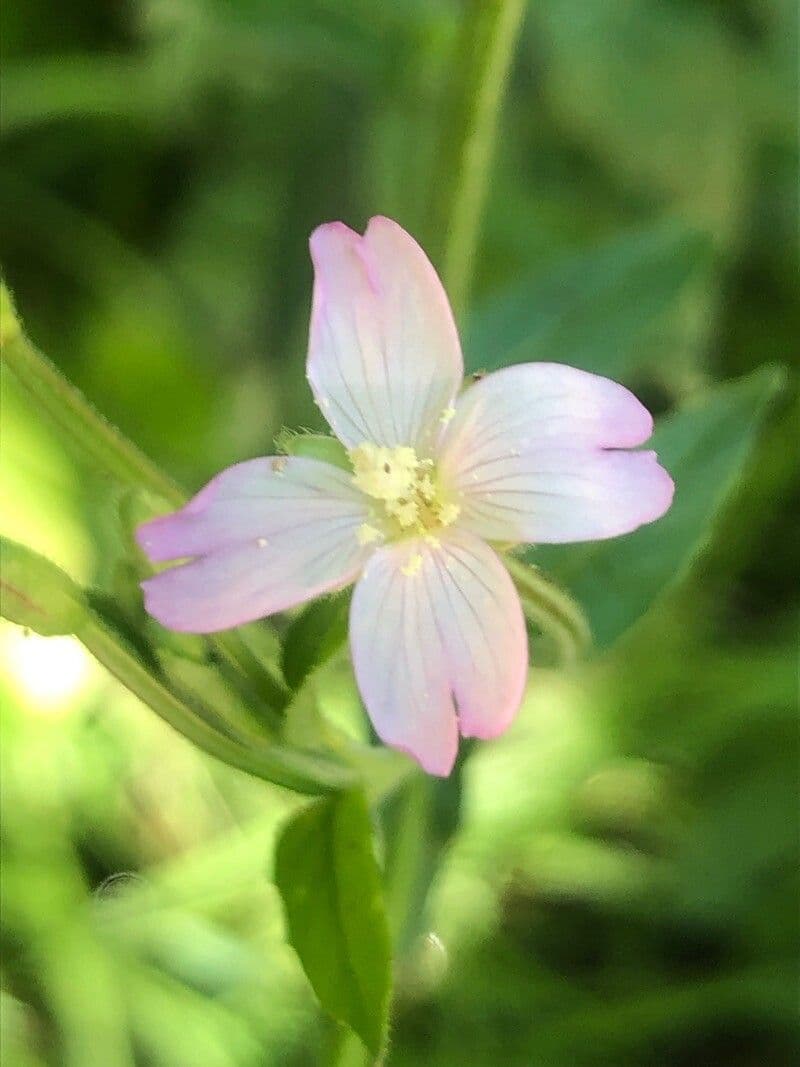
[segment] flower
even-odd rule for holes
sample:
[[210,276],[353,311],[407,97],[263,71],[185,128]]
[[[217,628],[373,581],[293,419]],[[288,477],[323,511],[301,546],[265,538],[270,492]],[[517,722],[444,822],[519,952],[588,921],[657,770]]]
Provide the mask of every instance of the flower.
[[520,706],[527,676],[528,650],[522,609],[515,587],[492,543],[590,541],[624,534],[660,517],[672,503],[673,483],[651,451],[630,451],[650,438],[653,418],[629,390],[605,378],[555,363],[520,364],[490,374],[464,390],[460,340],[442,284],[421,248],[397,223],[377,216],[361,236],[338,221],[316,228],[310,243],[315,272],[307,373],[316,402],[349,455],[353,470],[295,455],[245,461],[223,471],[178,512],[149,521],[138,529],[138,540],[153,562],[190,559],[143,582],[147,610],[169,629],[203,633],[229,628],[288,608],[356,582],[350,610],[350,644],[356,680],[375,729],[386,743],[410,753],[430,774],[448,775],[457,756],[458,736],[492,738],[506,729]]

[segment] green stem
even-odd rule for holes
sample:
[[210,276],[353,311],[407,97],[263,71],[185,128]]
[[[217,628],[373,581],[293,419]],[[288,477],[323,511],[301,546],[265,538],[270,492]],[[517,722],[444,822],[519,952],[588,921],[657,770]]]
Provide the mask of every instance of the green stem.
[[353,786],[357,776],[349,767],[328,756],[307,754],[278,745],[262,745],[255,747],[241,741],[228,730],[227,734],[221,733],[208,722],[202,720],[157,679],[107,631],[94,615],[88,612],[76,631],[76,636],[105,668],[177,731],[208,754],[238,769],[265,780],[308,795],[318,795]]
[[586,619],[578,605],[560,588],[543,577],[539,570],[510,556],[506,556],[504,561],[520,594],[525,614],[544,632],[549,634],[556,642],[564,663],[573,663],[580,659],[591,644],[591,633]]
[[487,191],[504,91],[520,30],[525,6],[524,0],[470,0],[454,65],[456,93],[445,135],[454,148],[443,156],[446,170],[441,183],[443,194],[448,200],[441,216],[446,222],[446,240],[443,265],[443,278],[457,319],[464,313],[469,297],[482,213]]
[[[453,98],[443,129],[442,165],[438,183],[442,198],[438,206],[438,229],[446,235],[442,276],[457,320],[463,315],[468,301],[481,218],[488,184],[503,94],[522,21],[525,0],[469,0],[454,65]],[[387,869],[392,927],[399,952],[409,949],[420,929],[429,890],[445,847],[457,831],[461,812],[462,768],[469,747],[465,745],[449,780],[412,779],[382,814],[390,847]]]
[[[7,288],[0,282],[0,350],[3,362],[40,411],[77,447],[96,468],[119,482],[155,493],[175,508],[185,503],[186,495],[178,485],[96,410],[77,388],[67,381],[57,368],[26,337],[17,317]],[[288,690],[268,667],[257,659],[241,636],[233,630],[208,637],[209,642],[219,653],[247,676],[259,696],[271,708],[280,710],[288,700]]]
[[[387,896],[387,910],[393,941],[398,956],[402,956],[408,949],[418,930],[418,917],[413,914],[420,903],[419,881],[426,864],[426,853],[429,849],[431,833],[430,820],[431,800],[429,783],[416,773],[387,807],[389,835],[386,866]],[[422,895],[424,901],[427,886]]]
[[2,343],[2,360],[39,409],[84,452],[96,467],[124,484],[146,488],[178,507],[185,497],[179,487],[142,452],[128,440],[92,406],[79,390],[65,379],[52,362],[36,349],[26,337],[14,313],[13,305],[7,289],[3,285],[0,294],[0,339]]
[[399,791],[385,801],[381,813],[387,844],[386,864],[387,908],[397,956],[402,957],[410,951],[424,929],[429,891],[438,870],[445,849],[458,831],[461,818],[463,783],[463,770],[474,743],[464,740],[456,763],[448,779],[435,779],[420,773],[413,775]]

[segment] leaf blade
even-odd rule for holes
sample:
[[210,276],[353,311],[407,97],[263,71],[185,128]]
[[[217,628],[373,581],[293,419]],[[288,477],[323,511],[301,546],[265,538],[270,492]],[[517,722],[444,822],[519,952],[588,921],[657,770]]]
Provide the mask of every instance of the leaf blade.
[[670,220],[610,240],[559,262],[545,273],[524,279],[502,291],[473,314],[465,331],[464,346],[467,371],[492,370],[515,363],[543,360],[567,363],[585,370],[621,378],[634,368],[632,346],[644,330],[677,299],[692,274],[708,257],[710,246],[705,235]]
[[347,636],[349,605],[349,595],[335,595],[322,598],[307,605],[292,621],[286,632],[281,652],[281,666],[285,680],[294,692],[298,691],[308,676],[318,667],[322,666],[341,647]]
[[310,803],[290,819],[280,836],[275,857],[275,880],[283,902],[290,940],[325,1011],[352,1028],[374,1055],[378,1056],[385,1039],[391,976],[391,951],[379,870],[372,846],[372,829],[366,799],[361,791],[353,790]]

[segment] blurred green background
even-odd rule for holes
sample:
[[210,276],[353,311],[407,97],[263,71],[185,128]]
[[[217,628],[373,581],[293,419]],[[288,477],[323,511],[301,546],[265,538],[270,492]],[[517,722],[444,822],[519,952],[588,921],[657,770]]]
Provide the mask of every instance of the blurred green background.
[[[790,371],[747,465],[689,576],[611,651],[574,672],[533,666],[527,702],[509,735],[479,749],[466,770],[464,818],[435,881],[422,937],[398,963],[388,1065],[554,1067],[787,1067],[799,1062],[797,614],[800,573],[796,379],[800,317],[797,264],[796,5],[786,0],[540,0],[529,7],[508,85],[466,330],[473,366],[491,365],[508,322],[491,313],[510,286],[530,293],[538,316],[517,357],[560,358],[578,348],[586,365],[626,380],[658,414],[770,361]],[[441,175],[449,138],[447,102],[459,86],[458,40],[467,7],[452,0],[71,0],[2,5],[2,147],[0,257],[30,334],[102,411],[192,490],[229,462],[268,451],[282,426],[319,425],[303,375],[311,280],[306,237],[318,222],[341,218],[359,229],[373,213],[395,216],[441,261],[449,190]],[[72,638],[36,638],[4,623],[0,632],[3,759],[2,1062],[10,1067],[253,1067],[317,1063],[328,1034],[284,932],[269,868],[276,827],[298,801],[201,756],[110,680]],[[110,586],[118,498],[70,455],[3,378],[3,531],[47,554],[80,579]],[[364,728],[346,661],[336,660],[316,682],[324,711],[356,730]]]

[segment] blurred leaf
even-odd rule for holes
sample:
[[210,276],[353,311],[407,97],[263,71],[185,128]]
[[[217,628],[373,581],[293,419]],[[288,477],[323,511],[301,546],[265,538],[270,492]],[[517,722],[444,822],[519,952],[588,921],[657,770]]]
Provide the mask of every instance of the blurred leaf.
[[743,63],[732,27],[735,10],[742,11],[746,5],[733,3],[714,10],[716,5],[660,3],[655,0],[634,4],[621,0],[588,5],[581,0],[547,0],[535,6],[539,45],[547,55],[547,96],[568,133],[597,154],[602,166],[626,180],[628,189],[646,187],[653,195],[682,193],[717,223],[733,208],[742,186],[735,179],[738,170],[740,138],[752,116],[755,97],[749,86],[750,65]]
[[0,585],[2,615],[11,622],[27,627],[44,636],[71,634],[77,629],[85,610],[81,592],[64,571],[48,560],[24,546],[3,537],[0,541],[0,559],[2,566]]
[[589,544],[585,547],[545,546],[531,547],[525,556],[562,581],[587,611],[596,644],[601,648],[611,643],[642,616],[665,587],[682,575],[708,538],[714,516],[744,467],[765,407],[781,383],[781,375],[775,368],[765,367],[747,378],[709,390],[699,401],[661,422],[650,443],[673,478],[677,489],[672,507],[664,518],[625,537]]
[[156,78],[154,66],[136,59],[79,54],[45,59],[27,59],[9,65],[5,89],[4,127],[6,133],[16,128],[68,118],[98,116],[140,121],[162,119],[180,103],[180,87],[173,75],[171,86],[166,77]]
[[467,371],[490,370],[525,361],[555,361],[620,378],[632,369],[636,356],[632,345],[651,322],[674,302],[692,273],[708,257],[709,243],[705,236],[671,220],[615,238],[595,248],[564,260],[546,274],[512,284],[471,316],[464,334],[465,355]]
[[[259,1059],[258,1043],[249,1021],[227,1004],[226,998],[205,996],[159,968],[130,960],[127,965],[126,980],[123,988],[126,1012],[140,1061],[164,1067],[185,1067],[201,1061],[204,1067],[255,1067]],[[198,1049],[202,1049],[202,1060],[198,1060]]]
[[211,923],[204,917],[175,907],[144,914],[128,929],[126,948],[135,950],[147,963],[152,964],[183,984],[210,997],[219,997],[248,981],[252,981],[257,973],[257,959],[254,948],[221,927]]
[[293,691],[297,691],[310,673],[323,664],[334,654],[346,639],[350,598],[348,594],[326,597],[311,603],[294,618],[286,633],[282,651],[282,668],[285,679]]
[[[147,450],[159,448],[170,453],[174,460],[190,466],[197,452],[205,449],[215,404],[219,403],[221,388],[212,386],[209,373],[198,344],[185,317],[174,306],[148,301],[146,328],[143,324],[140,303],[142,290],[118,288],[107,302],[97,309],[80,342],[86,363],[81,386],[95,400],[105,416],[132,436]],[[122,375],[117,369],[120,365],[136,367],[135,375]]]
[[275,880],[284,903],[290,939],[323,1006],[334,1018],[349,1025],[362,1039],[369,1050],[377,1056],[383,1044],[386,1030],[391,976],[391,951],[380,876],[372,844],[372,828],[366,800],[361,791],[350,791],[308,805],[290,819],[280,837],[276,851]]
[[27,1004],[4,991],[0,991],[0,1061],[14,1064],[18,1067],[45,1067],[45,1062],[35,1050],[35,1024],[33,1012]]

